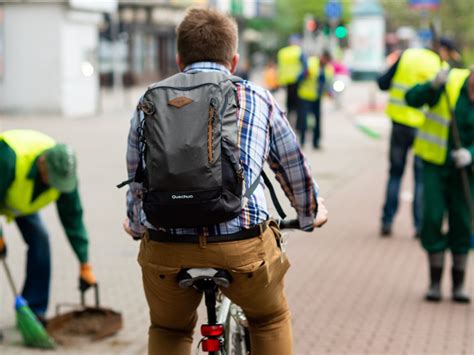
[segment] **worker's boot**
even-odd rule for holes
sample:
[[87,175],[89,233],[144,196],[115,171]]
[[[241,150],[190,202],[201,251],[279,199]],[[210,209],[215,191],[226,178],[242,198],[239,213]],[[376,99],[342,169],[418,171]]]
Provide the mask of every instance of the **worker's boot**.
[[470,303],[470,297],[467,293],[464,288],[464,282],[468,256],[467,254],[453,254],[453,264],[451,272],[452,272],[452,297],[453,301],[460,303]]
[[434,253],[428,254],[430,274],[430,285],[426,294],[425,297],[426,300],[432,302],[438,302],[442,299],[441,288],[441,280],[443,271],[444,261],[444,251],[439,253]]

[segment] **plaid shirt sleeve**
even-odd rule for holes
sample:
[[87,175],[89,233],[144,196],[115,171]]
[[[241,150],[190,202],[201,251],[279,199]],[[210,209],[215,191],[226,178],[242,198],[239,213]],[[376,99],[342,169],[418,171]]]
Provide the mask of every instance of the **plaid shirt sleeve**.
[[298,144],[294,133],[285,115],[271,95],[269,99],[272,107],[270,122],[270,146],[268,158],[268,162],[283,190],[290,201],[292,206],[296,210],[301,229],[309,231],[313,230],[313,223],[317,209],[317,199],[319,188],[316,182],[312,177],[309,165]]
[[[135,237],[142,235],[146,229],[140,221],[140,216],[142,208],[142,185],[139,183],[133,182],[129,185],[129,189],[127,192],[127,216],[129,219],[130,224],[129,226]],[[137,110],[136,109],[132,118],[128,138],[128,143],[126,157],[128,176],[130,178],[134,177],[140,160],[139,158],[140,144],[138,134],[140,127],[140,123],[143,118],[143,113]]]

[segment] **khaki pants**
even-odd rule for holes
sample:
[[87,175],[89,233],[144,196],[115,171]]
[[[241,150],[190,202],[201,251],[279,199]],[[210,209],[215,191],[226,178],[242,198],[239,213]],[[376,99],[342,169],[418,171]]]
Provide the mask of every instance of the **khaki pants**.
[[202,245],[179,243],[162,243],[149,240],[148,235],[142,240],[138,259],[141,266],[145,293],[150,310],[151,325],[149,329],[149,337],[148,350],[150,355],[191,355],[193,330],[197,321],[197,308],[203,296],[194,289],[182,289],[177,286],[176,275],[181,268],[201,267],[222,268],[230,271],[233,280],[229,288],[223,288],[222,292],[232,301],[240,306],[245,313],[249,323],[252,355],[292,355],[292,339],[290,315],[284,292],[283,277],[289,267],[289,263],[286,254],[282,255],[276,241],[280,235],[278,230],[272,227],[267,229],[261,236],[246,240]]

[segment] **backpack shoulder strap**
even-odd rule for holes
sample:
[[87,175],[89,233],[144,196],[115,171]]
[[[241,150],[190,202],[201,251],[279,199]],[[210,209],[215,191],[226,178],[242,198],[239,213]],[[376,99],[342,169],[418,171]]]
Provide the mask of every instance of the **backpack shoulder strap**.
[[281,219],[285,219],[286,215],[278,199],[272,184],[265,172],[262,169],[261,175],[267,188],[268,188],[272,201],[273,204],[281,218]]
[[234,75],[231,75],[227,78],[230,80],[235,84],[241,82],[245,81],[244,79],[238,76]]
[[272,184],[266,173],[262,169],[261,173],[255,180],[247,190],[243,197],[243,201],[247,201],[259,185],[261,178],[263,178],[264,182],[267,187],[269,191],[272,202],[282,220],[285,219],[286,215],[277,197],[276,193]]
[[[146,151],[145,146],[146,143],[143,130],[144,130],[144,120],[140,122],[140,117],[138,117],[139,120],[137,133],[138,137],[138,142],[140,147],[139,152],[139,159],[136,171],[134,176],[116,185],[119,189],[134,182],[143,183],[145,176],[145,172],[144,163]],[[137,106],[137,112],[142,111],[146,119],[146,114],[154,113],[149,110],[154,110],[154,105],[147,102],[147,105],[144,105],[144,100],[145,96],[149,91],[151,89],[148,89],[145,94],[140,100]]]

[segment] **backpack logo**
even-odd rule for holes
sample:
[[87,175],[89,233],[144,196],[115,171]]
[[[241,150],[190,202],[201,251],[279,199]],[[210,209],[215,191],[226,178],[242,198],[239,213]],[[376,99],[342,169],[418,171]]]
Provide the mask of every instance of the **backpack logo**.
[[171,198],[175,200],[177,199],[181,200],[179,199],[193,199],[194,197],[194,195],[190,194],[192,195],[184,195],[186,194],[180,195],[173,195],[175,194],[171,195]]
[[195,101],[187,97],[181,96],[179,97],[177,97],[169,101],[168,100],[168,105],[173,106],[177,108],[181,108]]

